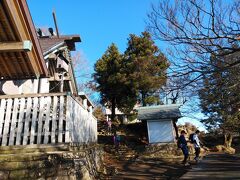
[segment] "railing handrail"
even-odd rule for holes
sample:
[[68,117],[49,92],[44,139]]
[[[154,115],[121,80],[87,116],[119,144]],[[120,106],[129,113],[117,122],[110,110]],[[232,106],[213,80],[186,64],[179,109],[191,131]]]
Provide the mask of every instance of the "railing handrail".
[[87,108],[83,106],[83,104],[75,97],[71,94],[69,95],[68,93],[68,95],[72,97],[71,98],[79,104],[83,109],[87,110]]
[[8,95],[0,95],[0,99],[16,98],[21,98],[32,97],[36,97],[51,96],[60,96],[69,95],[69,93],[36,93],[34,94],[24,94]]

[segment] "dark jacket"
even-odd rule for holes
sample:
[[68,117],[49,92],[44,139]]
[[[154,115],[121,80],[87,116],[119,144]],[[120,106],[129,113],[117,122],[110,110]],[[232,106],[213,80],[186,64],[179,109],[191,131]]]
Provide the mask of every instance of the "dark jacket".
[[187,146],[187,142],[184,135],[180,135],[179,140],[181,145],[183,146]]

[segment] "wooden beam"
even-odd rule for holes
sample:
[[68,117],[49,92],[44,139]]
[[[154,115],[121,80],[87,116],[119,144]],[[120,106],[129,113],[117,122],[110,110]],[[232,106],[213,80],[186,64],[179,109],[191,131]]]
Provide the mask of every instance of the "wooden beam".
[[43,76],[47,76],[48,74],[47,66],[46,66],[41,49],[37,36],[34,25],[33,24],[29,10],[27,6],[26,0],[20,0],[22,1],[14,0],[3,0],[4,3],[6,11],[9,12],[9,20],[12,24],[13,28],[16,29],[16,36],[18,36],[20,41],[29,40],[31,40],[33,46],[32,50],[26,53],[33,70],[35,77]]
[[12,52],[27,51],[31,51],[32,47],[32,43],[29,41],[24,41],[22,42],[0,42],[0,52]]
[[6,63],[7,62],[6,59],[5,59],[3,54],[0,54],[0,62],[1,62],[3,66],[2,65],[0,71],[2,76],[3,75],[6,77],[10,77],[11,75],[11,73]]

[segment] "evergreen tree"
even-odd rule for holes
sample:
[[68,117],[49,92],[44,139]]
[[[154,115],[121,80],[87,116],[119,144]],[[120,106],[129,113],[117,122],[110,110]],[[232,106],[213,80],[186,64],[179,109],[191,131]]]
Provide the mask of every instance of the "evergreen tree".
[[212,65],[208,70],[211,73],[204,75],[203,80],[204,87],[200,90],[199,94],[202,110],[203,112],[208,118],[201,121],[210,129],[218,127],[221,128],[225,136],[225,146],[231,146],[232,136],[233,132],[239,131],[240,123],[240,115],[239,111],[240,103],[240,96],[239,92],[240,86],[239,79],[240,81],[240,66],[238,65],[223,70],[224,65],[231,62],[233,60],[232,56],[224,57],[211,56],[210,60]]
[[115,44],[112,44],[107,50],[101,58],[97,61],[95,65],[95,69],[94,78],[97,84],[97,89],[100,93],[101,98],[101,102],[103,105],[111,107],[112,114],[111,115],[111,119],[114,120],[115,118],[115,109],[116,107],[125,113],[129,113],[133,108],[137,100],[136,95],[136,91],[131,86],[127,77],[124,69],[123,56],[119,53],[118,49]]
[[114,120],[115,118],[115,111],[117,100],[117,99],[121,93],[122,83],[123,79],[124,79],[121,73],[120,74],[122,67],[123,69],[123,63],[122,65],[123,60],[122,56],[119,52],[118,49],[115,44],[111,44],[108,48],[106,52],[104,54],[96,63],[94,69],[95,69],[94,78],[97,83],[98,84],[97,89],[100,93],[101,98],[101,102],[102,104],[110,106],[112,111],[112,115],[111,119]]
[[125,70],[130,82],[132,87],[139,93],[139,98],[143,106],[150,105],[155,103],[159,103],[159,98],[155,97],[156,92],[161,86],[165,84],[166,80],[166,70],[169,65],[167,59],[162,52],[158,49],[148,32],[144,32],[139,36],[131,34],[128,40],[128,47],[125,52]]
[[165,84],[166,80],[166,70],[168,67],[168,62],[165,56],[160,51],[151,38],[150,34],[144,31],[141,36],[131,35],[128,41],[128,47],[125,52],[124,56],[120,54],[117,48],[114,44],[111,45],[100,59],[96,62],[95,67],[94,79],[97,84],[97,89],[100,93],[101,99],[101,103],[106,106],[110,106],[112,111],[112,115],[111,119],[114,120],[115,118],[115,109],[116,107],[126,114],[131,112],[138,99],[139,98],[144,106],[147,104],[150,105],[160,103],[159,98],[160,97],[156,97],[157,92],[161,86]]

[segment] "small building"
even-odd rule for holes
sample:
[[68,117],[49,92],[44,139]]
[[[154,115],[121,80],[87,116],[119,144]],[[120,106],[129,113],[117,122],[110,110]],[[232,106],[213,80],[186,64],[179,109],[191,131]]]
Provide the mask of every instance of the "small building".
[[147,128],[148,142],[151,143],[169,143],[174,142],[176,137],[177,137],[177,127],[176,125],[177,119],[181,117],[181,115],[179,109],[179,105],[175,105],[171,104],[173,105],[163,105],[155,106],[141,107],[137,108],[138,113],[138,117],[137,119],[142,121],[142,122],[147,124]]
[[[121,122],[125,124],[134,123],[141,122],[137,120],[139,119],[134,118],[133,120],[130,120],[134,114],[134,112],[133,111],[129,113],[130,114],[127,114],[121,111],[117,108],[115,108],[115,113],[116,119],[120,120]],[[105,107],[104,112],[105,116],[107,121],[111,120],[112,111],[111,108],[107,107]],[[136,104],[133,109],[134,109],[134,110],[140,106],[139,104]]]
[[[115,114],[117,119],[123,122],[126,121],[127,117],[127,115],[122,112],[117,108],[115,108]],[[111,118],[112,112],[110,108],[105,108],[104,111],[105,117],[106,115],[106,119],[108,122]]]

